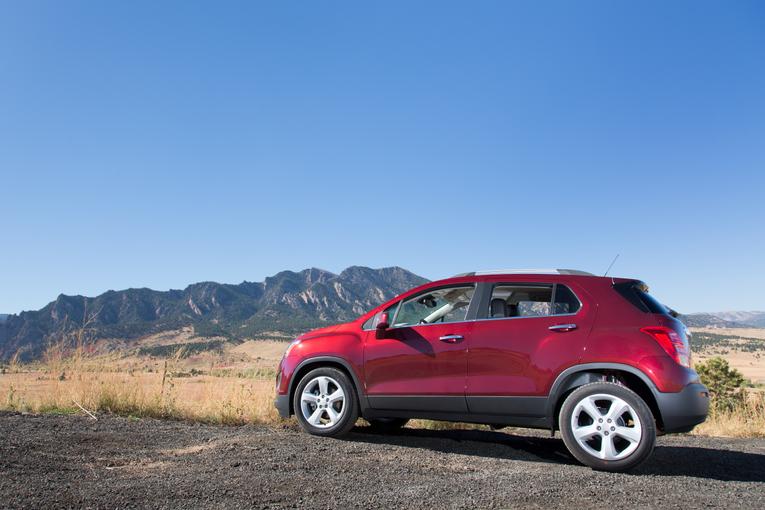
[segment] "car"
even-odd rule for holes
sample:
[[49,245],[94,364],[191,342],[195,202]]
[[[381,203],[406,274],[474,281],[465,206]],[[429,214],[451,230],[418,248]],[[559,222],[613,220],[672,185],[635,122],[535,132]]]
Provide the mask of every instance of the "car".
[[350,431],[361,416],[376,430],[393,432],[413,418],[545,429],[559,431],[568,450],[578,461],[597,470],[624,471],[637,466],[652,454],[658,433],[688,432],[706,419],[710,395],[692,367],[688,331],[673,311],[649,294],[647,285],[640,280],[597,276],[582,271],[559,269],[551,270],[513,270],[472,272],[425,284],[401,294],[351,322],[318,329],[299,336],[288,346],[277,370],[275,406],[282,417],[294,415],[304,431],[319,436],[342,436]]

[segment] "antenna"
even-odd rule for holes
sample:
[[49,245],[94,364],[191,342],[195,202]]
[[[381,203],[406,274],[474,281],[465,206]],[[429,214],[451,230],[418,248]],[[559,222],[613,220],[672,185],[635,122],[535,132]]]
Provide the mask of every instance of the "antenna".
[[610,265],[608,267],[606,271],[603,276],[607,276],[609,272],[618,258],[619,258],[619,254],[617,254],[614,258]]

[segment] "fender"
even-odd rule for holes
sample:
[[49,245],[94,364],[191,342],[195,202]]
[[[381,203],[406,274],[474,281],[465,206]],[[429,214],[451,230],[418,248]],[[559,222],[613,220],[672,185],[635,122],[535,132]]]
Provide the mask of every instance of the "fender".
[[595,370],[613,370],[627,372],[636,376],[642,380],[650,390],[655,398],[657,398],[658,390],[653,382],[644,372],[632,366],[618,363],[586,363],[572,366],[560,373],[556,378],[548,395],[546,416],[551,429],[554,425],[555,417],[556,405],[560,396],[569,390],[588,383],[600,380],[599,375],[591,372]]
[[295,369],[291,378],[288,390],[290,411],[294,413],[292,401],[294,396],[293,391],[295,387],[298,383],[297,378],[293,375],[299,373],[305,366],[316,364],[322,364],[322,362],[329,362],[336,363],[344,367],[349,374],[355,387],[359,400],[360,414],[369,407],[366,395],[358,378],[350,363],[342,358],[334,356],[326,356],[322,355],[308,358],[300,362]]

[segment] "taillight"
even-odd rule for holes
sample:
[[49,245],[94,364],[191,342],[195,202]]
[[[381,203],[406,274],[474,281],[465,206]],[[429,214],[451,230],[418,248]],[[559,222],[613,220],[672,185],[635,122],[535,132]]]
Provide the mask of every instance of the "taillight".
[[672,328],[664,327],[643,327],[640,331],[649,335],[679,364],[689,368],[691,364],[691,354],[689,345],[685,336],[680,334]]

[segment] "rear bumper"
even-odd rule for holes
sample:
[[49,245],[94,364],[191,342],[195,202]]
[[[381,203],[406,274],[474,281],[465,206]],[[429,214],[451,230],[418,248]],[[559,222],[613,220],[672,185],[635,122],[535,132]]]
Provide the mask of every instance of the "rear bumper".
[[283,418],[290,418],[289,405],[289,396],[277,394],[277,395],[274,401],[274,404],[279,414]]
[[656,392],[656,398],[658,407],[661,414],[663,425],[663,431],[669,433],[688,432],[707,418],[709,404],[709,394],[707,389],[704,385],[697,383],[687,385],[682,391],[675,393],[668,393]]

